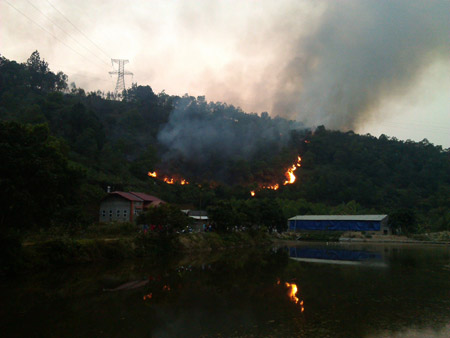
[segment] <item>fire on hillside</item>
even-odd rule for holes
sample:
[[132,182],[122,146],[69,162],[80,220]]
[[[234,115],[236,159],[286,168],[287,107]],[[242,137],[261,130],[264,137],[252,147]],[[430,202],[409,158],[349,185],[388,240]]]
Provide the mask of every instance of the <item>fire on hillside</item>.
[[[301,167],[301,157],[299,156],[298,155],[296,163],[293,164],[286,170],[285,175],[286,179],[283,184],[283,185],[294,184],[296,180],[296,176],[294,175],[294,171],[299,167]],[[260,189],[265,189],[278,190],[280,186],[277,182],[276,184],[268,185],[264,185],[260,186]],[[256,195],[256,191],[251,191],[251,195],[252,197]]]
[[[170,176],[163,176],[160,178],[157,172],[153,170],[153,172],[150,171],[146,174],[150,177],[157,178],[168,184],[174,184],[176,183],[182,185],[186,185],[190,183],[187,180],[178,176],[168,177]],[[296,171],[298,167],[301,167],[301,157],[297,155],[297,161],[288,168],[284,174],[286,178],[282,185],[287,185],[295,183],[296,177],[293,172]],[[273,190],[277,190],[281,187],[279,183],[275,183],[271,184],[265,185],[260,185],[258,189],[260,190],[265,189]],[[253,198],[256,194],[256,190],[253,190],[249,192]]]
[[[163,182],[167,183],[168,184],[173,184],[177,183],[181,185],[186,185],[190,183],[185,179],[184,178],[172,177],[165,176],[161,178]],[[157,178],[159,178],[157,172],[155,171],[151,172],[149,171],[147,175],[150,177]]]

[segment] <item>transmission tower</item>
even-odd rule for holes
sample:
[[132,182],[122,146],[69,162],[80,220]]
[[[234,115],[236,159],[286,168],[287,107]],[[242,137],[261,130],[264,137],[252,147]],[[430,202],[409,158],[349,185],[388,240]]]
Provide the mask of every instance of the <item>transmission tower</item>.
[[117,95],[121,95],[123,91],[124,89],[125,91],[125,75],[133,75],[133,73],[128,71],[125,71],[124,68],[125,64],[130,62],[128,61],[130,60],[120,59],[111,59],[112,64],[114,67],[114,63],[118,63],[118,70],[110,72],[108,74],[113,75],[117,74],[118,75],[115,89],[115,94]]

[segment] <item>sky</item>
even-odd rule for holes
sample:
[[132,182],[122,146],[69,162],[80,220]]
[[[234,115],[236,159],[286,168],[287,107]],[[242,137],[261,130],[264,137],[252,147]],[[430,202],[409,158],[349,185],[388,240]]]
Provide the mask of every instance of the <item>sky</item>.
[[307,0],[130,0],[0,0],[0,55],[24,63],[35,49],[49,64],[52,71],[62,71],[69,76],[69,81],[88,91],[114,91],[116,78],[108,73],[114,70],[110,58],[130,60],[124,68],[135,75],[126,77],[126,84],[150,85],[157,94],[163,90],[170,95],[206,96],[207,100],[224,102],[238,106],[248,113],[268,112],[272,116],[280,116],[301,121],[310,127],[324,125],[328,128],[374,135],[383,134],[405,140],[421,141],[425,138],[435,144],[450,148],[450,1],[416,0]]

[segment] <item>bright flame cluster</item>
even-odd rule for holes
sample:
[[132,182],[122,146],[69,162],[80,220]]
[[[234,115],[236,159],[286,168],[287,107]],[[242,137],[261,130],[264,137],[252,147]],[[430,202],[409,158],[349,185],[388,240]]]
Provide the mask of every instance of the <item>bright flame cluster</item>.
[[296,178],[296,177],[293,172],[299,167],[301,166],[301,157],[299,156],[298,155],[297,162],[290,167],[286,172],[285,175],[287,179],[283,184],[283,185],[292,184],[295,182]]
[[[285,173],[286,179],[286,181],[284,181],[283,185],[293,184],[296,180],[296,176],[294,175],[294,171],[298,169],[297,168],[301,166],[301,158],[299,155],[297,158],[297,162],[293,164],[289,167]],[[264,185],[259,188],[261,189],[265,189],[278,190],[280,186],[277,182],[276,184],[270,185]],[[256,195],[255,191],[251,191],[250,193],[252,197]]]
[[[166,177],[168,176],[162,178],[162,179],[165,183],[170,184],[178,183],[181,185],[185,185],[189,184],[189,182],[183,178],[179,179],[172,177]],[[156,171],[152,172],[149,171],[147,175],[150,177],[158,178],[157,172]]]
[[[283,184],[284,185],[293,184],[296,180],[296,176],[294,175],[294,171],[301,166],[301,158],[299,155],[296,162],[289,167],[285,173],[286,179]],[[181,178],[163,176],[162,181],[168,184],[173,184],[178,183],[181,185],[186,185],[190,183],[186,180]],[[278,190],[280,186],[279,182],[271,185],[264,185],[260,186],[260,189]],[[147,175],[154,178],[158,178],[158,175],[156,171],[149,171]],[[252,190],[250,193],[253,198],[256,194],[255,190]]]
[[286,282],[285,284],[288,289],[288,295],[291,300],[296,304],[300,304],[299,305],[301,308],[301,312],[304,312],[304,302],[297,297],[298,288],[296,284],[294,283],[290,283]]

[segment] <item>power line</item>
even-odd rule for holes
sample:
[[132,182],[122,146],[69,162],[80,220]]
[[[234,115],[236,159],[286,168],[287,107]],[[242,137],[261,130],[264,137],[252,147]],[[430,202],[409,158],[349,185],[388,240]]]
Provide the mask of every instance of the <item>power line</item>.
[[106,65],[109,65],[105,61],[98,57],[98,55],[89,50],[84,46],[76,39],[72,36],[66,31],[53,21],[44,13],[41,10],[28,0],[27,1],[27,2],[43,15],[48,20],[62,31],[72,39],[81,47],[85,50],[90,53]]
[[8,5],[14,9],[26,18],[32,22],[40,28],[50,35],[55,39],[71,50],[75,53],[84,58],[94,65],[97,66],[99,66],[93,62],[68,45],[63,41],[59,39],[59,38],[32,19],[17,8],[11,4],[8,0],[5,0],[5,1]]
[[79,29],[60,11],[52,4],[51,4],[49,0],[47,0],[47,3],[53,8],[60,14],[64,17],[64,19],[68,22],[80,33],[88,40],[99,50],[109,59],[111,59],[111,57],[105,52],[94,42]]

